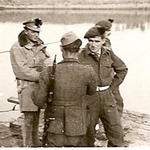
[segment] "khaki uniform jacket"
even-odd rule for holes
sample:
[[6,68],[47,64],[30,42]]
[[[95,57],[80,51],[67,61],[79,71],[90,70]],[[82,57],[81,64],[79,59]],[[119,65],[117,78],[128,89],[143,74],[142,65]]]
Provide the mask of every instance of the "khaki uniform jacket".
[[47,61],[49,56],[45,53],[45,48],[41,45],[27,45],[23,47],[20,46],[18,42],[17,42],[11,47],[10,56],[11,62],[13,71],[15,75],[17,80],[18,96],[18,97],[20,101],[20,110],[23,111],[37,111],[38,109],[38,107],[37,106],[33,104],[31,96],[33,91],[33,90],[38,89],[39,84],[38,86],[39,75],[42,70],[43,66],[47,64],[43,62],[49,61]]
[[[106,86],[110,86],[112,90],[118,87],[123,81],[127,73],[127,69],[128,70],[125,64],[119,57],[115,55],[113,51],[106,47],[103,47],[102,50],[100,57],[90,51],[87,46],[86,46],[79,55],[78,57],[80,62],[83,64],[87,65],[91,65],[96,73],[98,77],[98,86],[102,86],[100,87]],[[93,95],[91,99],[91,97],[87,97],[88,101],[88,105],[90,105],[96,102],[97,96],[98,95]],[[92,102],[91,100],[92,98]]]
[[93,68],[96,73],[97,73],[98,77],[98,85],[103,87],[104,86],[108,86],[108,85],[112,87],[112,88],[120,85],[123,81],[127,73],[127,69],[128,70],[125,64],[119,57],[115,55],[113,51],[109,50],[110,49],[106,47],[102,47],[102,51],[100,57],[99,57],[95,54],[90,52],[90,51],[87,47],[82,50],[82,51],[79,55],[79,61],[83,64],[88,65],[92,65]]
[[[50,111],[50,118],[54,118],[50,121],[50,123],[48,131],[55,134],[64,134],[69,136],[73,136],[84,135],[86,132],[87,127],[86,122],[87,116],[86,112],[86,108],[83,105],[85,104],[83,103],[85,95],[93,95],[96,91],[97,79],[96,74],[91,66],[85,65],[81,65],[78,61],[77,59],[64,59],[63,61],[56,65],[55,83],[54,88],[54,98],[52,102],[52,107]],[[51,86],[50,81],[50,73],[52,72],[47,69],[41,73],[39,83],[40,81],[40,89],[38,93],[37,101],[34,103],[40,107],[42,107],[48,98],[49,90]]]

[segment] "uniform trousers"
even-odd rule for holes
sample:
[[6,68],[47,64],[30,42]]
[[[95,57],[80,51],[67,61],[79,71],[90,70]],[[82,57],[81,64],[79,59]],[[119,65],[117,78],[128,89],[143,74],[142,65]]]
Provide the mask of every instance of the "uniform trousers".
[[23,132],[23,143],[24,147],[36,147],[40,146],[39,139],[38,131],[39,123],[39,117],[40,111],[34,112],[26,111],[22,112],[24,113],[24,117]]
[[88,126],[87,136],[88,146],[94,146],[95,137],[94,139],[95,131],[95,127],[99,120],[99,118],[100,118],[104,127],[105,133],[108,140],[108,147],[121,147],[123,143],[123,132],[121,124],[120,115],[119,115],[115,99],[113,93],[112,95],[112,91],[109,89],[96,93],[98,94],[97,99],[98,99],[94,104],[90,105],[89,105],[90,123],[89,128]]
[[64,147],[62,146],[67,147],[81,147],[86,146],[84,143],[85,135],[79,136],[68,136],[64,134],[53,134],[49,132],[48,134],[47,141],[48,144],[46,145],[49,147]]
[[123,102],[123,98],[121,96],[119,89],[119,87],[118,87],[113,90],[113,94],[115,98],[117,107],[120,117],[122,116],[123,110],[123,106],[124,106]]

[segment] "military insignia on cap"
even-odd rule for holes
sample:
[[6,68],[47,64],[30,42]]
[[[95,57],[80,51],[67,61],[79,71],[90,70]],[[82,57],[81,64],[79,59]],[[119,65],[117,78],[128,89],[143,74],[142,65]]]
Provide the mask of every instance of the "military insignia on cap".
[[42,24],[42,20],[39,18],[34,18],[36,19],[32,19],[27,21],[22,24],[26,26],[23,28],[27,28],[34,31],[39,32],[40,32],[40,27]]
[[112,19],[108,19],[109,22],[113,23],[115,21]]

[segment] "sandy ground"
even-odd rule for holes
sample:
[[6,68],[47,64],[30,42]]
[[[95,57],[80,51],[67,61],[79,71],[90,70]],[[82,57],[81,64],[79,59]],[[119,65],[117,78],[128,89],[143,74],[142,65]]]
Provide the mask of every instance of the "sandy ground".
[[[150,145],[150,115],[133,112],[125,110],[123,114],[122,120],[122,124],[124,131],[124,146],[129,147],[149,147]],[[22,147],[22,140],[21,129],[21,125],[23,118],[19,112],[17,113],[16,111],[16,114],[13,112],[15,114],[14,119],[12,118],[6,122],[6,119],[5,122],[6,123],[0,123],[0,143],[0,147]],[[102,125],[101,126],[101,122],[99,125],[100,128],[97,131],[96,137],[95,146],[100,147],[106,147],[107,143],[107,139],[106,139]],[[43,120],[41,119],[40,126],[39,125],[40,133],[40,139],[42,136],[43,124]],[[15,118],[17,115],[21,117],[18,118],[16,120]],[[43,117],[43,113],[41,113],[41,117],[42,119]],[[5,121],[1,119],[0,119],[0,122]],[[7,123],[10,121],[12,123]]]
[[[146,147],[150,146],[150,115],[138,113],[138,112],[129,111],[125,110],[122,117],[122,124],[124,131],[124,146],[131,147]],[[97,139],[95,143],[96,146],[106,146],[107,142],[107,139],[105,138],[104,131],[100,122],[100,128],[97,132],[97,136],[96,134]]]

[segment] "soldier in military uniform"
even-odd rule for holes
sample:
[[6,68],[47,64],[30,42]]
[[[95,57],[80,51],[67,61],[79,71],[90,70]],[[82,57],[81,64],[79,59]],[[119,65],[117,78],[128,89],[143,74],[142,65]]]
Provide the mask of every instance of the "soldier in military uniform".
[[24,119],[23,136],[23,140],[24,146],[28,147],[35,146],[39,146],[38,132],[39,118],[39,108],[33,103],[32,98],[31,96],[33,91],[38,89],[40,87],[39,86],[38,82],[40,73],[45,65],[45,68],[50,62],[49,56],[46,52],[46,48],[43,44],[43,42],[39,37],[40,29],[40,25],[41,27],[42,23],[41,19],[37,18],[36,18],[23,23],[24,27],[24,30],[19,34],[17,43],[16,41],[11,48],[10,55],[12,67],[14,73],[16,77],[17,82],[18,96],[20,104],[20,109],[23,114],[24,112]]
[[[93,95],[96,91],[97,79],[96,74],[91,66],[85,65],[81,65],[78,60],[78,54],[80,47],[82,43],[80,39],[73,32],[65,33],[61,39],[61,48],[63,59],[64,60],[56,65],[55,79],[54,90],[54,95],[53,99],[51,103],[49,123],[49,127],[47,131],[48,132],[48,136],[47,140],[48,146],[60,146],[58,147],[65,146],[87,146],[83,144],[83,140],[87,130],[87,111],[86,106],[83,102],[86,95]],[[51,85],[50,79],[51,69],[50,66],[41,73],[40,80],[40,89],[37,96],[35,103],[37,106],[42,107],[47,101]]]
[[127,68],[123,61],[118,57],[107,47],[102,46],[105,42],[105,31],[103,28],[100,32],[97,28],[98,27],[94,27],[87,31],[87,32],[84,37],[88,39],[88,43],[86,46],[79,55],[79,61],[83,64],[87,65],[91,64],[93,68],[97,74],[99,80],[98,83],[97,87],[97,91],[98,97],[97,95],[86,97],[88,98],[90,103],[90,99],[96,100],[90,105],[88,105],[91,119],[90,121],[90,125],[87,133],[88,141],[89,146],[94,146],[94,142],[95,126],[98,122],[99,118],[100,118],[104,126],[105,132],[108,139],[108,146],[114,147],[117,146],[122,146],[123,142],[123,132],[120,120],[120,117],[118,112],[115,98],[112,91],[122,83],[127,73]]
[[[96,23],[95,26],[99,29],[97,30],[101,30],[103,27],[105,30],[105,43],[103,45],[107,47],[109,47],[110,51],[111,49],[112,51],[111,44],[109,37],[111,33],[111,30],[112,24],[114,20],[113,19],[109,19],[107,20],[102,20]],[[122,98],[119,90],[119,86],[116,86],[114,90],[113,88],[113,91],[112,91],[114,95],[115,99],[117,103],[117,106],[120,117],[122,116],[123,108],[123,98]]]

